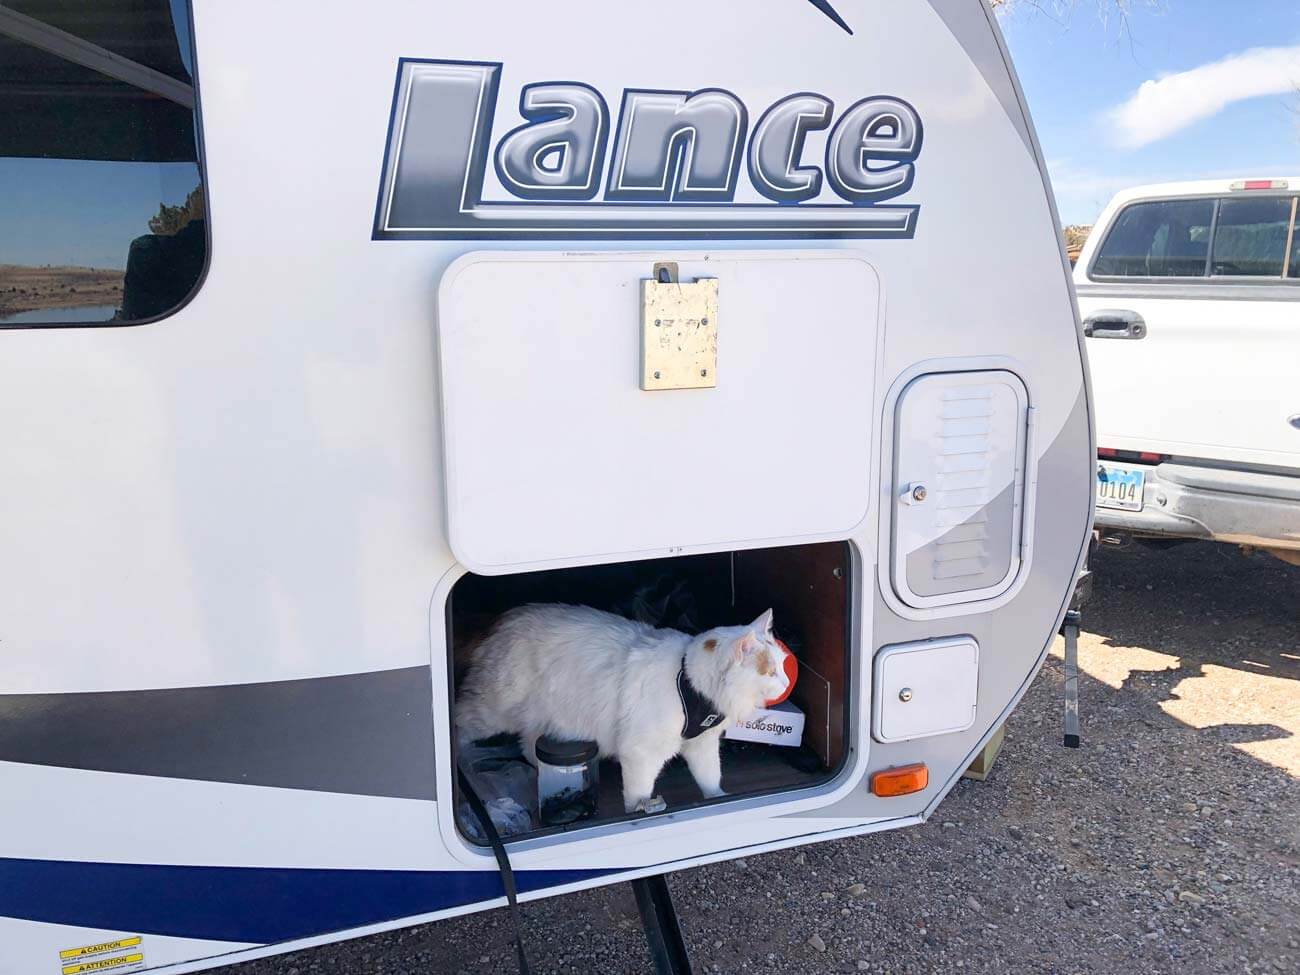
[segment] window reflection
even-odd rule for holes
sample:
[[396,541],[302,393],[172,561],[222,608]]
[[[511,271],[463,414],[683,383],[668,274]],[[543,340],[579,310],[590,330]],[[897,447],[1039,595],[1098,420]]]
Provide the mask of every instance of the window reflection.
[[186,3],[163,0],[98,0],[93,4],[71,4],[57,0],[8,0],[0,9],[0,264],[0,325],[37,325],[142,321],[162,316],[182,304],[201,277],[206,258],[206,212],[196,145]]

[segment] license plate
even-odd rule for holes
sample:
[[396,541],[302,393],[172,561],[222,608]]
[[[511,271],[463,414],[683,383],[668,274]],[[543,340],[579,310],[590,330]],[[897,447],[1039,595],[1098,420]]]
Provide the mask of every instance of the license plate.
[[1137,469],[1116,466],[1111,464],[1099,463],[1097,467],[1097,503],[1098,507],[1138,511],[1142,510],[1145,479],[1145,471]]

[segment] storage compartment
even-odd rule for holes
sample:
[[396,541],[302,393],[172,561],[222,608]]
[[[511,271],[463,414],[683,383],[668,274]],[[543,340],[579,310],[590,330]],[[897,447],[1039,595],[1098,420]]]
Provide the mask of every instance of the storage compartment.
[[[797,659],[798,677],[787,702],[771,713],[788,714],[792,705],[804,719],[798,745],[790,744],[791,734],[775,728],[776,743],[722,739],[721,747],[723,797],[705,800],[680,755],[661,771],[653,793],[666,801],[666,812],[816,786],[833,778],[845,761],[848,726],[851,567],[850,548],[844,541],[492,576],[466,574],[451,590],[446,607],[453,696],[469,672],[473,648],[507,609],[537,602],[583,605],[694,634],[716,627],[746,624],[771,607],[775,634]],[[530,806],[531,828],[507,839],[573,830],[647,815],[623,813],[621,769],[616,761],[600,760],[596,814],[565,826],[540,826],[536,809]],[[526,804],[524,777],[537,781],[514,736],[499,736],[478,743],[458,742],[458,754],[479,760],[491,777],[503,770],[520,804]],[[457,794],[458,821],[466,838],[482,843],[480,834]],[[478,790],[485,801],[504,797],[489,780]],[[681,708],[675,688],[669,688],[662,707]]]
[[875,725],[872,733],[880,742],[894,742],[963,731],[971,727],[975,721],[978,692],[978,645],[972,637],[954,637],[886,647],[877,654],[873,684]]
[[[491,575],[638,557],[645,553],[726,547],[736,540],[769,539],[794,544],[848,536],[869,511],[872,456],[870,431],[881,289],[875,271],[859,255],[836,250],[675,254],[681,282],[711,285],[704,312],[710,332],[707,389],[643,389],[644,330],[656,328],[641,298],[662,255],[492,251],[465,256],[443,276],[438,298],[438,337],[449,542],[459,562],[479,574]],[[771,463],[768,458],[815,458],[815,462]],[[687,382],[663,365],[663,381]],[[731,479],[743,483],[743,490],[725,489]]]

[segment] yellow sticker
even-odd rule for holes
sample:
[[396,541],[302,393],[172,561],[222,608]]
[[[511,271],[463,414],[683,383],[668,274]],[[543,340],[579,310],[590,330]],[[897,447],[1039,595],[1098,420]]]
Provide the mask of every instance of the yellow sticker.
[[76,948],[60,951],[59,956],[61,960],[66,960],[100,954],[134,947],[141,944],[142,938],[136,935],[135,937],[124,938]]
[[82,962],[62,967],[62,975],[80,975],[87,973],[106,971],[143,962],[144,954],[138,952],[132,954]]

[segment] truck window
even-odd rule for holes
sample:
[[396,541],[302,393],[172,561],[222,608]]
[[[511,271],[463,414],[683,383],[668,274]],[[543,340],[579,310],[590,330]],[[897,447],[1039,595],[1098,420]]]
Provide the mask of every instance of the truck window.
[[1099,277],[1201,277],[1205,276],[1214,201],[1206,199],[1143,202],[1131,205],[1120,212],[1093,265],[1092,274]]
[[188,0],[139,0],[82,4],[56,0],[6,0],[0,9],[0,184],[0,326],[125,324],[156,319],[178,308],[196,288],[206,265],[208,244],[203,183],[198,149]]
[[1252,199],[1225,199],[1221,201],[1213,243],[1212,274],[1216,276],[1241,276],[1278,278],[1282,276],[1292,213],[1292,200],[1285,197],[1264,197]]
[[1294,279],[1300,279],[1300,230],[1297,226],[1300,222],[1300,215],[1293,208],[1293,218],[1289,259],[1287,266],[1287,277]]

